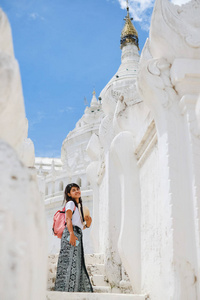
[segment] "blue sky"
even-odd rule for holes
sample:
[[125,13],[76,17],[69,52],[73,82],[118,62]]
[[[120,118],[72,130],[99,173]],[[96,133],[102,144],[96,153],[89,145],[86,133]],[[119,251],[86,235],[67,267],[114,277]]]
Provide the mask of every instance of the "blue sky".
[[[120,36],[124,23],[123,19],[126,14],[125,7],[126,0],[16,0],[1,0],[1,7],[7,15],[11,24],[15,54],[20,66],[26,113],[29,123],[29,136],[34,142],[36,156],[59,157],[63,141],[69,132],[74,129],[76,122],[82,117],[85,107],[84,96],[90,104],[94,87],[98,95],[117,70],[120,64],[121,57],[120,42]],[[138,32],[141,50],[148,36],[149,21],[152,11],[153,0],[143,0],[143,6],[131,0],[130,6],[135,19],[134,24]]]

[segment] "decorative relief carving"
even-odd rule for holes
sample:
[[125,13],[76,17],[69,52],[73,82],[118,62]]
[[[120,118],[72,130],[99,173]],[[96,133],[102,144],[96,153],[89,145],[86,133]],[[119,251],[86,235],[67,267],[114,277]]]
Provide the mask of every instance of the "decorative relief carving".
[[167,109],[170,108],[173,102],[173,96],[177,96],[173,88],[170,78],[170,69],[171,65],[164,59],[160,59],[154,59],[150,61],[148,65],[148,69],[149,73],[155,76],[155,85],[158,90],[163,94],[160,98],[163,107]]
[[118,101],[120,97],[121,93],[121,92],[117,90],[111,89],[111,93],[112,97]]
[[172,63],[174,59],[179,57],[186,58],[194,58],[196,59],[200,57],[200,34],[199,36],[200,24],[199,17],[200,13],[200,9],[199,0],[193,0],[181,6],[175,5],[167,0],[156,0],[152,18],[150,35],[151,47],[151,52],[154,58],[165,57],[168,61]]
[[[111,91],[112,96],[118,101],[120,101],[122,104],[123,102],[125,106],[129,106],[133,105],[142,101],[139,96],[136,85],[136,81],[135,79],[133,84],[132,81],[133,83],[133,79],[130,84],[130,82],[127,82],[127,85],[121,89],[114,89],[114,87]],[[116,110],[115,113],[116,115]]]
[[174,5],[168,1],[164,0],[166,1],[161,1],[162,12],[164,20],[173,31],[182,36],[185,41],[188,45],[188,46],[193,47],[195,48],[200,47],[200,37],[199,33],[200,23],[200,17],[199,19],[200,9],[199,0],[194,0],[181,6],[181,7],[177,5]]
[[142,98],[153,107],[157,103],[161,103],[162,107],[166,109],[170,108],[174,102],[178,101],[177,93],[171,82],[170,73],[171,64],[167,60],[163,58],[157,59],[149,58],[151,59],[145,59],[151,57],[149,50],[148,44],[145,45],[143,59],[140,63],[140,67],[138,77],[138,89]]

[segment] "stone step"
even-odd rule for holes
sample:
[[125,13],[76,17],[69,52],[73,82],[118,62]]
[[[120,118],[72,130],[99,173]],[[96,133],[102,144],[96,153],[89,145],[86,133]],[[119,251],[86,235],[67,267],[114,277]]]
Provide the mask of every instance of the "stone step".
[[119,285],[121,293],[132,293],[132,287],[130,283],[130,281],[121,280]]
[[77,293],[59,292],[47,291],[45,300],[146,300],[149,298],[145,295],[123,294],[105,293]]
[[103,264],[96,264],[94,265],[86,265],[87,267],[87,269],[89,276],[98,275],[105,275],[105,265]]
[[109,286],[93,286],[93,289],[94,293],[112,293],[111,287]]
[[[95,254],[85,255],[85,259],[88,272],[89,275],[95,292],[98,293],[111,293],[120,294],[118,293],[127,294],[132,294],[132,288],[130,284],[129,280],[122,280],[120,283],[118,288],[114,287],[112,288],[109,284],[106,277],[105,271],[104,258],[103,254],[99,253]],[[54,291],[55,284],[56,270],[57,264],[58,254],[54,255],[49,255],[48,281],[47,290],[50,291]]]
[[[94,293],[108,293],[121,294],[121,289],[116,287],[111,288],[110,284],[109,286],[93,286],[93,289]],[[129,294],[131,294],[130,292]]]
[[94,275],[90,277],[91,281],[91,282],[93,286],[107,286],[109,285],[107,281],[106,282],[106,277],[103,275]]
[[85,261],[86,265],[104,264],[104,254],[100,253],[96,253],[92,254],[86,254],[85,257]]

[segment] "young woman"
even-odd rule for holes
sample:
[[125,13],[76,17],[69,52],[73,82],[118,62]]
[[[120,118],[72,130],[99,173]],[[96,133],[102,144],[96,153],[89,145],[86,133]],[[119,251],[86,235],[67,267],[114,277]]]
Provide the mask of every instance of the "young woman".
[[92,286],[85,266],[84,253],[83,249],[82,234],[82,230],[86,228],[90,227],[92,220],[90,216],[87,216],[84,218],[82,206],[81,194],[80,189],[78,185],[74,183],[67,185],[65,189],[66,215],[66,223],[67,225],[63,233],[61,241],[61,248],[58,260],[56,281],[55,286],[55,291],[78,292],[93,292]]

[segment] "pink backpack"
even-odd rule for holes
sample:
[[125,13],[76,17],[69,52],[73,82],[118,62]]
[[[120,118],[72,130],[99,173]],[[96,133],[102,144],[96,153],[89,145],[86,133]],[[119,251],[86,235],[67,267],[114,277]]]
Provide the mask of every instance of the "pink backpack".
[[[55,236],[56,236],[61,239],[62,237],[63,232],[66,226],[66,225],[65,208],[65,206],[62,210],[58,210],[54,215],[53,220],[53,225],[52,230]],[[75,205],[73,212],[73,214],[76,208],[76,206]]]

